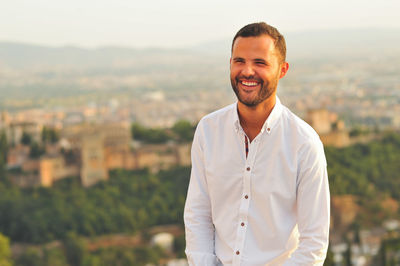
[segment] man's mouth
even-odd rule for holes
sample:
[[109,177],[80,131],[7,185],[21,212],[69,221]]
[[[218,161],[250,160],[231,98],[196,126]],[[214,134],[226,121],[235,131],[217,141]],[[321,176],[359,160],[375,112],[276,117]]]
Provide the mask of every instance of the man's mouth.
[[251,80],[239,80],[239,82],[240,84],[245,86],[248,87],[254,87],[259,85],[260,83],[259,81]]
[[242,84],[246,86],[255,86],[259,84],[256,82],[242,81],[241,82]]

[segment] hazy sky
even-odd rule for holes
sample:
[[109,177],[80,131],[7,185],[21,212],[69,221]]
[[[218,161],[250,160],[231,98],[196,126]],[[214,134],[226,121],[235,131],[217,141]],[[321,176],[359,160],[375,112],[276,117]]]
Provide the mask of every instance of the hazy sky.
[[400,9],[400,0],[276,0],[270,1],[246,0],[199,0],[195,1],[185,0],[144,0],[140,1],[132,0],[21,0],[0,0],[0,41],[14,41],[56,46],[65,45],[73,45],[87,47],[93,47],[109,45],[139,47],[151,46],[156,47],[181,47],[207,41],[233,37],[238,29],[246,24],[257,21],[265,21],[277,27],[282,33],[315,29],[328,29],[382,27],[400,28],[400,19],[397,14]]

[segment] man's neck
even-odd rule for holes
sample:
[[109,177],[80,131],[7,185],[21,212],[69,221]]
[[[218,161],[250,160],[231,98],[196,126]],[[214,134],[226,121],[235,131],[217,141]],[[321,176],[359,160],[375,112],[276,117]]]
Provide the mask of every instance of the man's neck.
[[274,94],[267,99],[261,103],[256,106],[252,107],[247,106],[239,101],[238,104],[238,112],[240,123],[243,129],[250,140],[250,142],[258,135],[267,119],[272,111],[276,103],[276,95]]

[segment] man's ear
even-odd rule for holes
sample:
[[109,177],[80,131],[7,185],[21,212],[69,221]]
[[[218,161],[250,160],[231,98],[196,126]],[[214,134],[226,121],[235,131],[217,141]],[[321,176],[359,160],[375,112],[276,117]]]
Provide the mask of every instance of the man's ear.
[[283,78],[286,74],[288,72],[289,66],[288,62],[283,62],[280,67],[280,74],[279,79]]

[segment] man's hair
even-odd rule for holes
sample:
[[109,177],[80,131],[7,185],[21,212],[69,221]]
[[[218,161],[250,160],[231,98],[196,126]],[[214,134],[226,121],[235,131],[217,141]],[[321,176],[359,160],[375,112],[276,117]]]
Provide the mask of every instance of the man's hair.
[[255,23],[249,24],[240,29],[233,38],[231,50],[232,53],[235,40],[239,37],[258,37],[262,35],[267,35],[271,37],[274,41],[275,47],[279,54],[281,60],[283,63],[286,59],[286,45],[284,37],[276,28],[264,22]]

